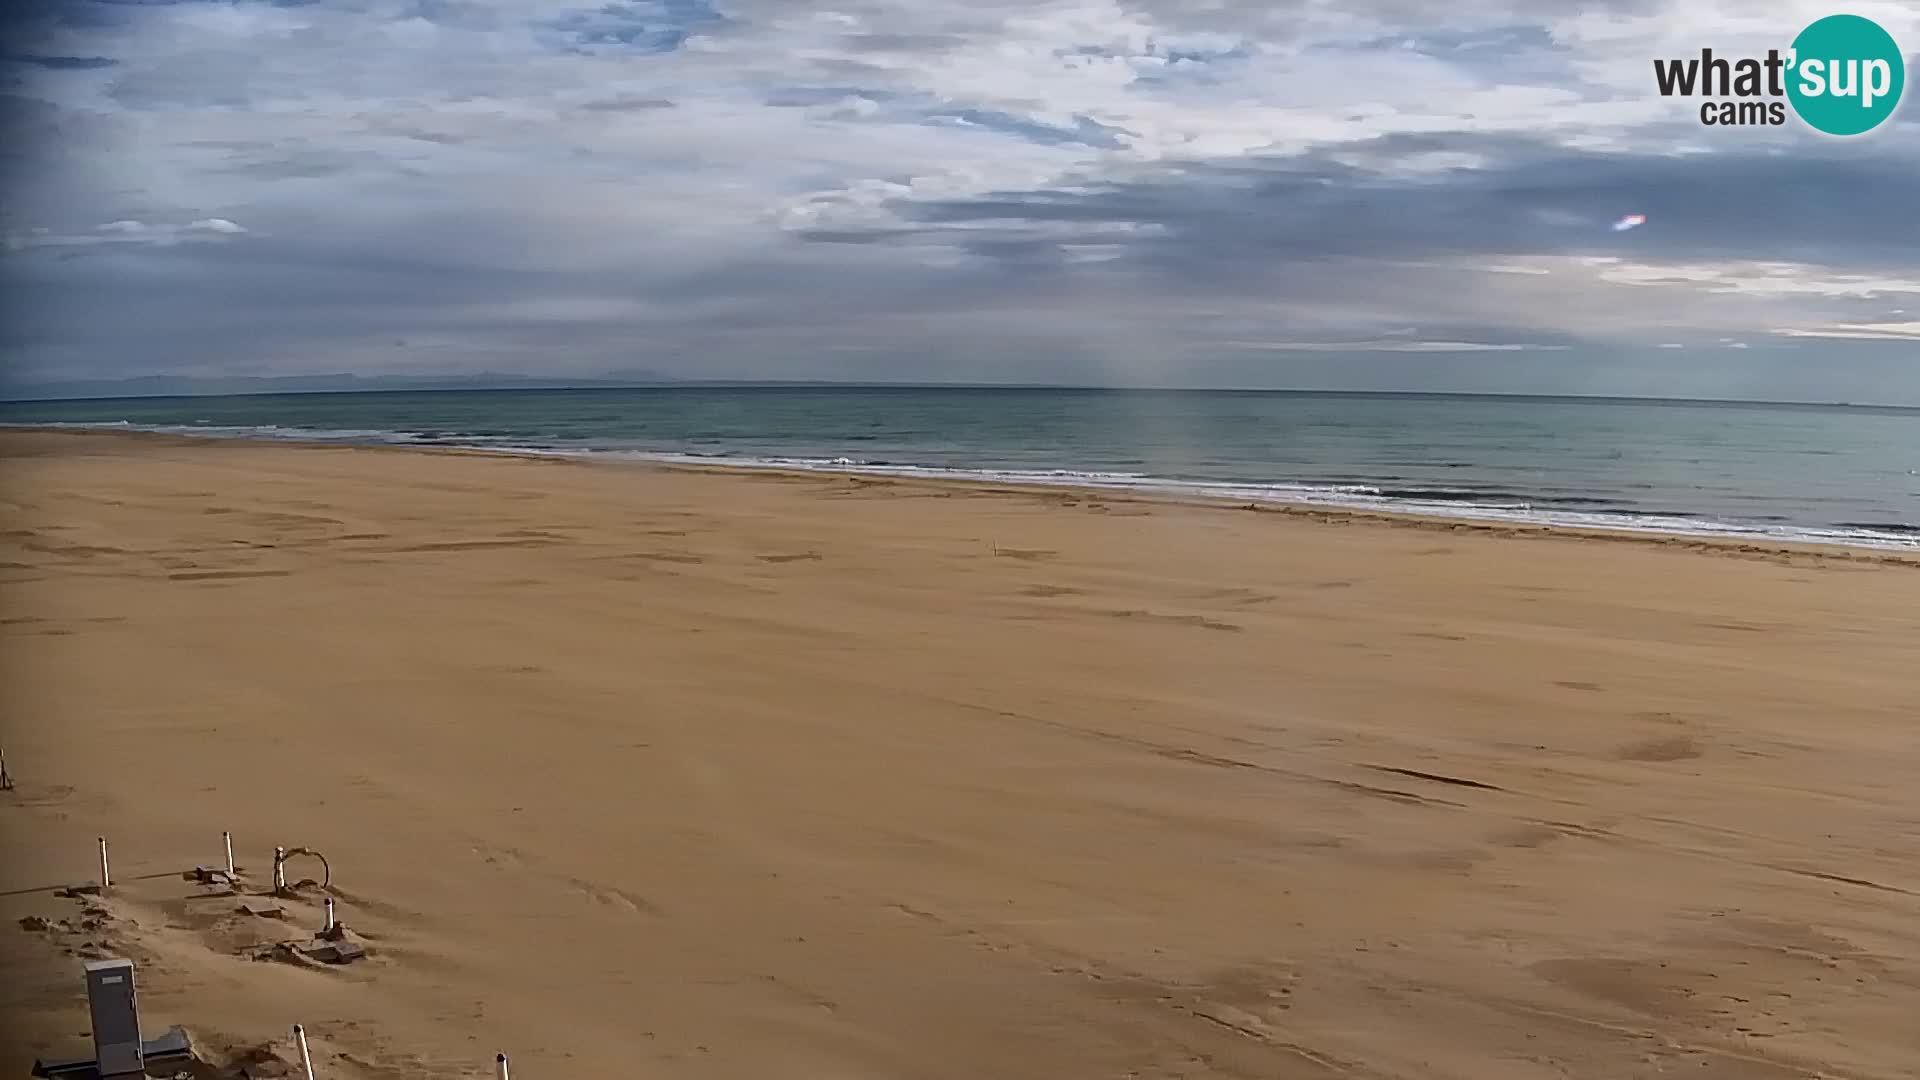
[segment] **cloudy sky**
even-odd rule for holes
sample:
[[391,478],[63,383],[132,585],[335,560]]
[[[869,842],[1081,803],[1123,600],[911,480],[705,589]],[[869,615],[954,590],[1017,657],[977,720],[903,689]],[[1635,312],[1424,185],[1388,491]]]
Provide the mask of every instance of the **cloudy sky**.
[[[144,375],[524,373],[567,377],[637,369],[690,377],[1275,386],[1701,395],[1920,402],[1920,108],[1853,140],[1822,137],[1802,127],[1703,128],[1693,104],[1656,96],[1652,58],[1779,49],[1829,5],[1718,0],[841,0],[812,6],[787,0],[34,0],[5,35],[0,221],[6,375],[21,382]],[[1879,20],[1909,51],[1920,45],[1920,8],[1905,0],[1857,0],[1845,9]],[[1647,225],[1615,233],[1609,223],[1638,211]]]

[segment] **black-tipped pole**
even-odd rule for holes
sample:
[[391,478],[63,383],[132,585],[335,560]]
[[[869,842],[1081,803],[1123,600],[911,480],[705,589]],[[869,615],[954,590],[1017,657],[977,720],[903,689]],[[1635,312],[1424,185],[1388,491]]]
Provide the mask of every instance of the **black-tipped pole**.
[[315,1075],[304,1029],[301,1024],[294,1024],[292,1031],[300,1053],[302,1063],[307,1080],[315,1080]]
[[508,1056],[504,1053],[498,1053],[496,1056],[496,1080],[510,1080],[509,1073]]

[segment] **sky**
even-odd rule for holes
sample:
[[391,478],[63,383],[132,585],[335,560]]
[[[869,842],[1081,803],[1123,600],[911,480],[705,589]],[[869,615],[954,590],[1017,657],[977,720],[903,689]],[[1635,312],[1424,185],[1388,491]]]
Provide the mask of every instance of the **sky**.
[[[847,0],[811,5],[775,0],[32,0],[18,3],[0,55],[0,347],[6,382],[331,373],[431,377],[502,371],[562,379],[643,371],[677,377],[1636,394],[1920,403],[1920,108],[1909,103],[1871,134],[1841,140],[1804,127],[1702,127],[1695,102],[1657,96],[1653,59],[1782,49],[1829,5],[1725,0]],[[1844,9],[1877,20],[1918,60],[1920,7],[1903,0],[1859,0]]]

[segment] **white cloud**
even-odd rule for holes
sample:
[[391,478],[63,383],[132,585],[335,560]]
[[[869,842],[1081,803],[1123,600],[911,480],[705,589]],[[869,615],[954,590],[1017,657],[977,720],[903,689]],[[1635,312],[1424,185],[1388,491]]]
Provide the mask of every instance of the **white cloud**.
[[163,246],[246,233],[247,229],[232,221],[220,218],[198,219],[185,224],[152,223],[129,219],[118,219],[100,224],[90,233],[61,234],[44,227],[36,228],[25,234],[10,233],[5,236],[5,245],[10,250],[19,251],[34,248],[83,248],[104,245],[146,245]]
[[1263,351],[1351,352],[1413,352],[1428,353],[1565,351],[1569,346],[1555,344],[1497,343],[1433,340],[1403,340],[1384,339],[1367,341],[1311,342],[1301,341],[1229,341],[1209,343],[1209,347]]
[[1744,294],[1749,296],[1782,298],[1796,296],[1867,299],[1900,294],[1920,294],[1920,276],[1909,277],[1874,273],[1848,273],[1821,266],[1775,261],[1746,261],[1715,263],[1653,264],[1611,260],[1601,265],[1600,279],[1623,284],[1655,286],[1682,284],[1707,292]]
[[1897,341],[1920,343],[1920,322],[1899,322],[1895,323],[1871,323],[1779,329],[1773,333],[1786,337],[1804,337],[1838,339]]

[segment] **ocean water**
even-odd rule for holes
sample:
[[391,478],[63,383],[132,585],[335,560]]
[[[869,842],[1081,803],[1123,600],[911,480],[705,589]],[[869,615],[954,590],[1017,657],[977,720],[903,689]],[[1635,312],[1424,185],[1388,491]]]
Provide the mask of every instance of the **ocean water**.
[[0,422],[117,427],[208,436],[459,446],[500,450],[1084,485],[1253,500],[1409,511],[1465,518],[1920,549],[1920,409],[1595,399],[1260,392],[1179,392],[1001,388],[671,387],[633,389],[392,392],[34,402],[0,405]]

